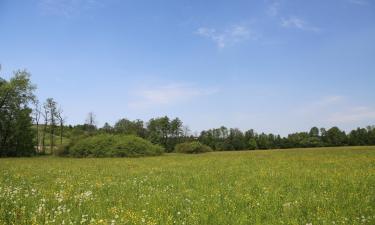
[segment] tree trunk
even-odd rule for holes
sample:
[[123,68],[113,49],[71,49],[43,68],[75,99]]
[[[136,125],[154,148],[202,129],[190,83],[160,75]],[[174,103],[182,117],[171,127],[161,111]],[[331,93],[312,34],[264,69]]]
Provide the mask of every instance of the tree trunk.
[[51,153],[50,151],[51,155],[53,153],[54,141],[54,126],[52,123],[51,125],[50,132],[51,130],[50,135],[50,149]]
[[60,123],[60,143],[62,146],[63,136],[63,123]]
[[45,137],[47,130],[47,121],[44,125],[43,133],[42,140],[42,153],[45,153]]
[[37,134],[36,140],[37,142],[37,152],[39,152],[39,124],[40,123],[36,122]]

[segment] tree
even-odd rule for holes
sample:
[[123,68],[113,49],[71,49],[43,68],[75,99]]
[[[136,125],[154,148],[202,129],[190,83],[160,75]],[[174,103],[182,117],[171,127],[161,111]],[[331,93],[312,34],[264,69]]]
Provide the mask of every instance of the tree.
[[367,127],[368,137],[368,141],[367,145],[375,145],[375,126],[369,126]]
[[63,111],[60,107],[57,111],[57,117],[59,121],[60,127],[60,145],[62,145],[63,139],[63,132],[65,119],[62,114],[63,112]]
[[188,138],[190,136],[191,132],[190,128],[188,128],[190,127],[186,125],[182,127],[182,136],[183,134],[184,138]]
[[178,118],[171,120],[166,116],[163,117],[150,119],[147,124],[147,137],[151,142],[162,145],[169,152],[173,151],[175,145],[183,141],[182,134],[183,136],[183,125],[182,121]]
[[50,152],[53,153],[55,144],[55,138],[54,140],[56,126],[57,110],[57,105],[56,101],[52,98],[47,98],[46,102],[45,103],[45,108],[48,110],[50,118],[49,119],[49,123],[50,141]]
[[173,149],[172,150],[168,144],[168,140],[170,128],[170,120],[166,115],[165,117],[155,118],[150,119],[147,125],[148,134],[148,138],[151,142],[156,144],[160,144],[165,147],[167,151],[172,151]]
[[130,135],[134,135],[145,138],[144,137],[146,136],[146,130],[145,130],[143,121],[138,119],[139,120],[131,121],[125,118],[121,119],[115,123],[114,130],[116,133]]
[[327,132],[326,136],[327,140],[327,144],[330,146],[342,146],[346,144],[347,138],[347,137],[344,131],[342,131],[337,127],[331,127]]
[[173,119],[170,123],[170,132],[171,136],[175,138],[179,138],[183,133],[183,125],[182,121],[178,118]]
[[89,112],[86,119],[85,123],[87,131],[91,134],[97,129],[96,124],[97,126],[96,116],[93,112]]
[[35,107],[33,111],[34,120],[36,127],[36,141],[37,151],[41,150],[39,148],[40,144],[39,135],[39,124],[42,110],[38,100],[36,100],[35,103]]
[[49,109],[46,104],[46,102],[45,104],[44,102],[42,115],[44,119],[43,133],[42,136],[42,153],[44,154],[46,149],[45,148],[45,137],[47,132],[47,128],[49,119]]
[[228,139],[232,149],[235,150],[243,150],[247,148],[244,135],[240,129],[234,128],[235,129],[230,129]]
[[169,141],[168,145],[169,145],[172,150],[177,144],[182,142],[183,129],[183,125],[182,121],[178,118],[174,118],[176,119],[171,120],[169,126]]
[[31,115],[32,111],[30,106],[35,100],[34,92],[35,87],[30,80],[30,74],[26,71],[17,70],[14,74],[12,78],[8,81],[0,77],[0,156],[21,156],[35,154],[34,141],[34,131],[32,128],[32,119]]
[[105,122],[104,126],[100,129],[105,133],[112,133],[113,131],[113,127],[108,124],[110,123]]
[[319,137],[319,128],[315,127],[314,127],[312,128],[311,128],[309,133],[310,137]]
[[212,130],[207,130],[209,131],[202,131],[199,136],[199,138],[198,138],[200,142],[211,147],[212,149],[217,150],[216,145],[217,140],[215,140],[211,131]]
[[267,134],[263,133],[262,132],[259,136],[258,134],[257,140],[257,144],[259,149],[270,149],[270,142]]
[[320,128],[320,132],[322,144],[323,142],[325,146],[327,142],[327,132],[325,128]]
[[255,139],[256,138],[251,138],[250,140],[249,138],[248,145],[248,149],[250,150],[254,150],[258,148],[257,143]]

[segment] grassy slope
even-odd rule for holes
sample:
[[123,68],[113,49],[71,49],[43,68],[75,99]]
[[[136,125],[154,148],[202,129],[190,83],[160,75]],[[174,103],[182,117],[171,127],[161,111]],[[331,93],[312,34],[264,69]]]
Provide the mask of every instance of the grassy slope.
[[0,224],[6,224],[12,221],[16,224],[30,224],[32,220],[42,225],[47,219],[61,225],[61,221],[88,224],[110,224],[113,220],[117,224],[193,224],[304,224],[375,224],[375,147],[348,147],[340,148],[235,152],[217,152],[200,155],[186,155],[174,154],[158,157],[131,159],[72,159],[48,157],[23,159],[0,159]]
[[[57,125],[55,132],[54,138],[55,142],[56,145],[60,145],[61,141],[60,136],[60,129]],[[67,137],[69,134],[67,130],[69,129],[65,128],[64,130],[63,137],[63,144],[67,144],[70,142],[70,138]],[[39,141],[40,145],[41,145],[44,128],[44,125],[39,125]],[[48,148],[50,144],[50,135],[47,129],[47,132],[45,136],[45,144]],[[36,133],[36,130],[37,132],[36,126],[37,125],[33,125],[32,127]],[[36,142],[36,136],[34,139],[35,139]]]

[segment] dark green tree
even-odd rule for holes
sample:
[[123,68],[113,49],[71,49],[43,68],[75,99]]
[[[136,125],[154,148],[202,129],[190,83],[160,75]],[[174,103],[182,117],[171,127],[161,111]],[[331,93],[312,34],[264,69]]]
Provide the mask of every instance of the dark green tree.
[[250,150],[254,150],[258,148],[257,143],[255,139],[256,138],[251,138],[250,140],[249,138],[248,145],[248,149]]
[[257,144],[259,149],[270,149],[271,147],[271,145],[268,134],[262,133],[257,136]]
[[121,119],[115,123],[114,130],[116,133],[130,135],[134,135],[145,138],[146,134],[146,130],[145,130],[143,121],[141,120],[139,120],[131,121],[125,118]]
[[165,117],[155,118],[150,119],[148,123],[147,124],[148,138],[152,143],[159,144],[165,147],[167,151],[171,151],[174,149],[171,149],[168,145],[168,140],[170,128],[170,120],[166,115]]
[[230,145],[233,150],[245,150],[247,146],[247,144],[245,140],[245,137],[242,131],[236,128],[234,129],[230,129],[228,138],[229,142]]
[[32,128],[32,119],[31,115],[32,111],[30,105],[35,101],[35,97],[33,93],[35,89],[35,86],[31,84],[30,75],[27,71],[20,70],[15,72],[13,77],[8,82],[4,79],[0,78],[0,156],[23,156],[35,154],[34,141],[34,131]]
[[107,133],[111,133],[115,130],[114,129],[109,123],[105,122],[105,123],[101,129],[102,132]]
[[328,146],[342,146],[347,144],[347,137],[344,131],[342,131],[337,127],[333,127],[329,129],[326,134],[326,142]]
[[314,127],[312,128],[311,128],[309,133],[310,137],[319,137],[319,128],[315,127]]

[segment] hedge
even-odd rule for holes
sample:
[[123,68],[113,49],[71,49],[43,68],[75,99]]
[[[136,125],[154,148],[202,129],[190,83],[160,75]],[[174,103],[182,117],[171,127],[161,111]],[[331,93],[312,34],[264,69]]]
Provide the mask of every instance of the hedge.
[[160,155],[164,152],[164,148],[158,145],[155,145],[148,141],[139,137],[131,135],[121,135],[102,134],[88,137],[82,139],[78,139],[72,142],[58,151],[57,155],[63,155],[77,157],[129,157],[152,156]]
[[177,144],[175,147],[175,152],[182,153],[194,154],[208,152],[212,151],[212,149],[208,146],[201,143],[197,141],[192,141],[194,142],[188,142]]

